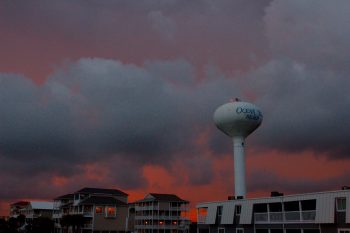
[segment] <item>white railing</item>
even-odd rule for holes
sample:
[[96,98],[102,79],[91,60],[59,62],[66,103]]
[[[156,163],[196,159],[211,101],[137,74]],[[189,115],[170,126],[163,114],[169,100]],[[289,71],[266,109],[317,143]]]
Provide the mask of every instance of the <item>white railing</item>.
[[291,222],[298,222],[296,223],[303,222],[314,222],[315,220],[316,215],[316,211],[288,211],[284,212],[280,212],[260,213],[255,213],[254,215],[254,219],[255,223],[272,223]]
[[270,222],[282,222],[283,220],[283,213],[281,212],[270,212],[269,215],[270,218],[269,219]]
[[135,211],[146,210],[158,210],[158,206],[136,206],[135,209]]
[[198,215],[197,219],[198,217],[197,222],[201,224],[207,223],[206,222],[206,220],[207,216],[205,215]]
[[302,215],[302,220],[305,221],[314,221],[316,217],[316,211],[303,211],[301,217]]

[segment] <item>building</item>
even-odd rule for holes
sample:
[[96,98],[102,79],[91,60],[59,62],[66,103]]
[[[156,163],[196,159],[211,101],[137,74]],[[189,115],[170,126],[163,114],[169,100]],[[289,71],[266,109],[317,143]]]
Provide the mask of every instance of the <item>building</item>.
[[33,219],[41,217],[46,218],[52,218],[53,210],[53,202],[41,201],[30,201],[25,207],[19,210],[19,212],[20,214],[25,216],[26,222],[29,223],[33,221]]
[[276,193],[271,194],[280,194],[265,198],[243,199],[201,203],[197,205],[197,233],[350,233],[350,189],[344,189],[344,190],[283,196],[282,194]]
[[[92,233],[109,233],[126,232],[128,227],[127,221],[129,208],[127,203],[128,199],[128,194],[116,189],[84,188],[72,194],[67,194],[54,199],[54,213],[53,218],[55,222],[55,233],[67,233],[72,232],[73,226],[63,222],[68,218],[75,218],[71,216],[80,216],[79,231],[83,233],[87,232]],[[76,217],[74,221],[78,221]]]
[[146,195],[144,199],[135,202],[135,232],[140,233],[173,233],[188,232],[190,223],[188,214],[189,208],[188,206],[189,202],[180,198],[173,194],[161,194],[151,193]]
[[20,214],[20,210],[26,208],[28,206],[29,202],[27,201],[21,201],[11,204],[10,205],[10,210],[9,217],[13,217],[15,218],[19,216]]

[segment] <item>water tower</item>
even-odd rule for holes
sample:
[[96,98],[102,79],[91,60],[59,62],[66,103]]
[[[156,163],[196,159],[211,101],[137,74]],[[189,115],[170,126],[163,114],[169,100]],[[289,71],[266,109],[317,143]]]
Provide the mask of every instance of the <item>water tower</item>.
[[219,129],[227,135],[232,138],[233,142],[234,164],[234,174],[235,198],[245,198],[246,194],[245,171],[245,154],[244,150],[245,142],[245,138],[260,126],[263,118],[262,114],[258,107],[250,103],[246,102],[238,101],[227,103],[217,108],[214,114],[214,121],[218,129]]

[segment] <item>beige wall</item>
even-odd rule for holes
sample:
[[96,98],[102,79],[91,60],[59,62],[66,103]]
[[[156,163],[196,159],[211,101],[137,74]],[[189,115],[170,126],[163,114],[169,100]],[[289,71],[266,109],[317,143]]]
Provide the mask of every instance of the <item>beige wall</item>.
[[124,207],[117,207],[116,212],[116,217],[111,218],[113,217],[106,218],[105,211],[104,209],[103,214],[96,214],[94,211],[94,230],[103,231],[101,230],[110,231],[125,231],[128,212],[128,207],[126,206]]

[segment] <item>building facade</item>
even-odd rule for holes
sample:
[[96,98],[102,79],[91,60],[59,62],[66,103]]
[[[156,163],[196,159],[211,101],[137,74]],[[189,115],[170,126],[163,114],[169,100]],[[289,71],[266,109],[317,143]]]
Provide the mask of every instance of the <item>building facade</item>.
[[197,205],[197,233],[350,233],[350,190],[334,191],[285,196],[281,195],[273,197],[248,199],[228,200],[226,201],[201,203]]
[[[68,233],[72,232],[74,227],[75,229],[82,233],[115,233],[128,231],[128,226],[127,221],[129,208],[127,203],[128,199],[128,194],[115,189],[84,188],[74,193],[65,195],[55,198],[54,203],[54,210],[53,219],[55,222],[55,233]],[[70,222],[79,221],[76,226]]]
[[146,195],[144,199],[135,202],[135,223],[134,227],[136,233],[177,233],[188,232],[190,224],[188,210],[189,212],[189,202],[178,197],[178,196],[171,194],[159,194],[151,193]]

